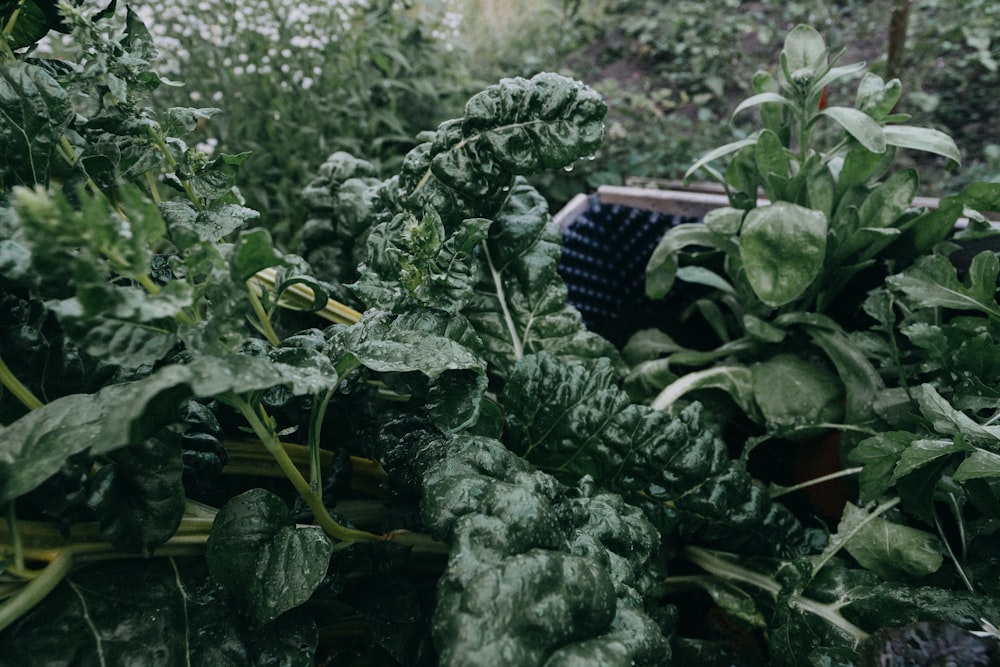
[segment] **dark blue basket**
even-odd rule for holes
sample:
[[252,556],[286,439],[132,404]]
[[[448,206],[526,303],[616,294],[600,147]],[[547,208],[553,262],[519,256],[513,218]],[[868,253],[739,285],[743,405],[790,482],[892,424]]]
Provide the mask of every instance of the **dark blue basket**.
[[618,344],[623,344],[629,334],[648,324],[652,325],[654,318],[654,305],[645,295],[645,269],[649,258],[666,230],[681,223],[700,222],[700,218],[651,211],[618,204],[602,203],[597,194],[589,196],[586,208],[563,226],[563,249],[558,269],[567,286],[569,303],[579,310],[587,327]]

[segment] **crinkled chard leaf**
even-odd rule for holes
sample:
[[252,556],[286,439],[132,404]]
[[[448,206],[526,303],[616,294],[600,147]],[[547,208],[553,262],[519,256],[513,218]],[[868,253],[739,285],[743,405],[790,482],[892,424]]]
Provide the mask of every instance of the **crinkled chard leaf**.
[[472,425],[478,417],[487,381],[483,361],[472,351],[478,347],[474,331],[462,317],[453,318],[431,311],[414,311],[400,316],[378,311],[368,311],[359,323],[343,331],[335,340],[335,354],[339,356],[338,365],[360,365],[381,375],[390,388],[412,397],[433,423],[447,431],[457,431]]
[[[57,148],[61,137],[74,118],[74,111],[69,95],[50,74],[40,67],[30,64],[15,62],[0,65],[0,136],[0,190],[6,191],[17,185],[32,186],[36,184],[47,185],[53,161],[58,159]],[[25,23],[29,23],[31,18],[29,10]]]
[[192,665],[306,667],[313,664],[318,637],[315,623],[308,615],[294,611],[262,627],[251,628],[235,607],[220,599],[218,588],[206,575],[203,564],[186,559],[124,560],[93,565],[72,573],[51,595],[0,636],[5,651],[0,652],[0,667],[40,664],[92,666],[134,664],[155,666]]
[[96,455],[144,440],[175,420],[180,402],[193,396],[203,398],[261,390],[284,384],[296,395],[311,395],[336,386],[340,378],[322,352],[292,350],[282,362],[283,352],[276,353],[276,360],[255,356],[200,357],[185,365],[168,365],[141,380],[108,386],[93,394],[73,394],[50,402],[0,430],[0,439],[5,445],[0,451],[0,502],[11,500],[31,490],[57,471],[66,456],[87,450]]
[[206,557],[211,577],[245,607],[256,622],[265,623],[300,605],[308,599],[325,577],[333,546],[319,527],[296,527],[287,507],[280,498],[262,489],[252,489],[230,500],[219,512],[208,540]]
[[463,312],[473,325],[483,342],[482,353],[492,374],[502,379],[508,376],[517,360],[529,353],[546,351],[563,359],[617,358],[618,354],[609,342],[585,329],[579,313],[567,303],[567,289],[557,269],[561,248],[560,233],[548,214],[545,200],[529,185],[519,182],[511,191],[507,200],[495,219],[487,243],[479,248],[479,280],[474,296]]
[[484,665],[598,664],[572,662],[583,655],[589,660],[609,659],[606,664],[659,663],[669,659],[670,648],[659,627],[644,612],[635,588],[659,542],[658,534],[637,508],[626,505],[617,495],[597,494],[583,485],[577,490],[567,489],[545,473],[534,471],[496,440],[465,435],[443,436],[405,422],[382,434],[390,473],[414,486],[422,494],[421,513],[431,530],[450,544],[449,568],[438,584],[438,602],[433,621],[433,633],[443,664]]
[[465,220],[452,234],[446,231],[437,213],[432,210],[419,218],[407,212],[398,214],[390,221],[376,226],[368,236],[366,262],[359,267],[360,279],[349,287],[368,307],[401,311],[412,307],[429,307],[457,313],[471,297],[476,278],[473,252],[487,234],[491,221],[481,218]]
[[996,639],[976,636],[972,632],[950,623],[936,622],[920,622],[900,627],[881,629],[864,640],[859,647],[859,667],[876,667],[888,664],[936,665],[959,664],[970,667],[987,667],[1000,661],[1000,644]]
[[534,174],[545,169],[564,166],[595,151],[603,137],[603,118],[607,109],[600,95],[576,81],[553,73],[541,73],[528,80],[522,78],[504,79],[470,99],[463,119],[446,122],[439,127],[433,141],[414,150],[404,163],[399,184],[404,192],[416,198],[422,207],[435,208],[444,220],[445,228],[451,230],[463,219],[471,217],[492,217],[503,188],[511,186],[513,176]]
[[618,383],[608,360],[567,365],[544,353],[525,357],[515,369],[504,395],[510,448],[537,465],[562,472],[591,476],[598,484],[641,502],[640,495],[654,507],[660,530],[667,533],[677,530],[703,539],[770,549],[782,547],[769,531],[789,530],[787,544],[793,544],[800,527],[779,517],[786,513],[780,505],[771,504],[764,489],[753,481],[741,461],[729,459],[725,443],[701,422],[701,405],[692,403],[675,418],[666,413],[632,403]]

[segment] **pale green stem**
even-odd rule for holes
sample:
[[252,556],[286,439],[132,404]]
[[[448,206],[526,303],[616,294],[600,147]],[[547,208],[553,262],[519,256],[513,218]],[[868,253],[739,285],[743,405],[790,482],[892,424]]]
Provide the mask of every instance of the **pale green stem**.
[[770,498],[773,499],[816,485],[824,483],[832,480],[857,474],[863,470],[862,466],[842,470],[809,480],[803,482],[789,487],[775,486],[770,494]]
[[682,396],[688,392],[700,387],[702,382],[715,376],[723,377],[734,371],[745,371],[744,367],[732,367],[720,366],[686,374],[663,389],[650,406],[657,410],[667,410]]
[[[685,547],[682,552],[687,560],[708,572],[723,579],[743,582],[765,591],[775,598],[779,596],[782,587],[776,580],[743,567],[719,556],[709,550],[698,547]],[[819,602],[801,595],[791,597],[788,604],[823,619],[853,639],[856,644],[864,640],[869,634],[843,617],[836,606]]]
[[249,279],[247,283],[249,297],[249,301],[260,326],[260,330],[271,344],[275,346],[280,345],[281,340],[273,328],[268,314],[263,306],[258,293],[257,288]]
[[271,428],[266,425],[267,418],[262,419],[253,406],[241,397],[231,398],[231,404],[239,410],[262,443],[271,454],[295,489],[307,503],[320,527],[332,538],[345,542],[360,542],[381,541],[382,537],[368,532],[347,528],[336,522],[329,514],[319,495],[313,492],[311,486],[292,461]]

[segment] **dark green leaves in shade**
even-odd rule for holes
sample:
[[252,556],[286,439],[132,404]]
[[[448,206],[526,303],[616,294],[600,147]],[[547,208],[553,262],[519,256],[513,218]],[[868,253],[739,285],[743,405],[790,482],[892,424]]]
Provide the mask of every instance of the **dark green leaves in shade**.
[[217,515],[208,541],[206,558],[211,576],[245,608],[257,623],[266,623],[306,601],[325,577],[333,547],[331,542],[318,527],[297,527],[283,500],[262,489],[252,489],[230,500]]
[[31,664],[71,664],[86,667],[120,664],[140,664],[152,667],[172,667],[176,665],[216,665],[224,667],[306,667],[313,665],[318,637],[315,622],[306,614],[293,611],[268,624],[252,627],[233,605],[221,600],[218,588],[208,577],[203,562],[187,559],[123,560],[91,565],[72,573],[47,599],[5,633],[5,649],[0,654],[0,667],[18,667]]
[[504,394],[510,449],[542,468],[578,476],[588,475],[603,486],[641,503],[640,496],[653,505],[659,529],[666,533],[676,530],[703,540],[750,544],[756,548],[781,549],[780,541],[766,547],[757,540],[764,525],[776,520],[782,510],[770,504],[765,490],[753,481],[740,460],[729,459],[724,442],[701,423],[701,405],[692,404],[673,419],[668,413],[633,404],[618,386],[608,360],[566,365],[545,354],[525,357],[516,368]]

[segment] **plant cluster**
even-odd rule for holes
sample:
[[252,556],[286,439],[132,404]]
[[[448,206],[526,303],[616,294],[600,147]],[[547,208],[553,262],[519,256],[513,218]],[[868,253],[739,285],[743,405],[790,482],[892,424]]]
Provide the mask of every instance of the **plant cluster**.
[[[173,3],[131,3],[138,16],[149,25],[153,41],[162,57],[157,70],[165,78],[186,84],[161,86],[153,94],[158,106],[223,106],[228,113],[200,122],[192,141],[207,154],[252,151],[255,157],[241,171],[240,187],[250,206],[265,213],[267,225],[278,240],[288,246],[305,211],[297,194],[326,154],[340,149],[360,154],[390,170],[415,143],[416,133],[441,121],[478,88],[453,52],[461,19],[449,3],[371,2],[268,1],[245,5],[224,0],[185,0]],[[57,53],[73,45],[54,43]]]
[[[0,3],[0,299],[8,316],[0,330],[0,502],[6,511],[0,537],[0,664],[179,664],[592,665],[747,664],[755,655],[722,636],[690,629],[707,605],[775,665],[875,663],[889,655],[957,651],[982,665],[996,659],[997,642],[980,620],[1000,618],[991,555],[982,555],[994,516],[987,505],[978,524],[963,523],[967,552],[939,573],[923,532],[894,520],[899,500],[852,508],[834,532],[803,524],[758,481],[713,428],[700,402],[671,413],[634,403],[620,385],[627,366],[611,344],[583,327],[557,271],[561,236],[526,176],[571,165],[596,151],[604,133],[605,102],[591,88],[554,73],[502,80],[469,98],[462,116],[427,130],[391,175],[344,151],[331,154],[306,192],[312,212],[296,255],[280,249],[236,190],[246,153],[206,155],[189,145],[200,120],[217,118],[219,109],[146,106],[159,84],[153,35],[130,9],[122,27],[111,10],[63,2],[55,15],[48,0]],[[872,335],[867,345],[898,348],[895,360],[926,388],[955,361],[944,348],[941,368],[923,367],[910,344],[962,338],[969,355],[989,349],[982,323],[929,321],[916,281],[940,268],[915,264],[925,271],[889,284],[912,307],[914,337]],[[954,446],[917,470],[967,466],[952,490],[960,516],[968,483],[991,484],[966,461],[989,461],[994,427],[951,412],[924,388],[920,396],[955,423]],[[68,29],[80,51],[72,62],[36,58],[30,47],[52,28]],[[982,282],[995,267],[977,258],[969,286],[984,307]],[[976,383],[939,390],[959,407]],[[904,485],[883,467],[871,482],[887,489]],[[856,114],[829,113],[850,131],[865,125]],[[961,568],[974,590],[951,585]]]

